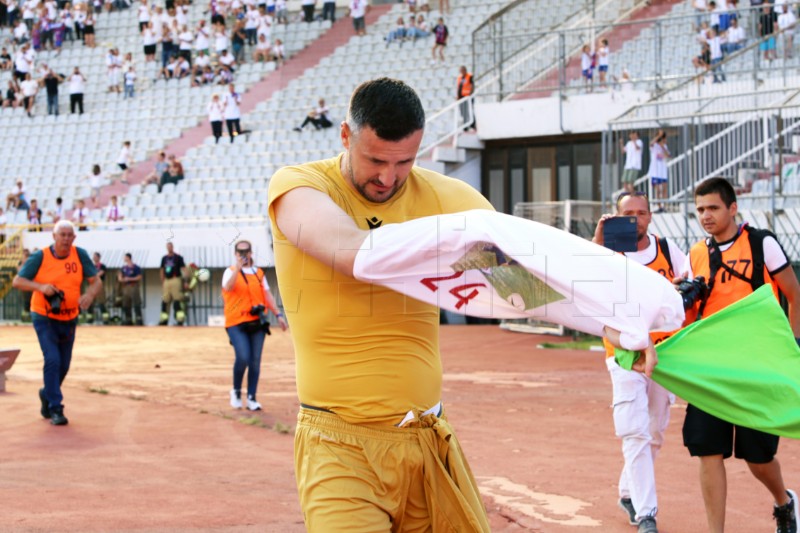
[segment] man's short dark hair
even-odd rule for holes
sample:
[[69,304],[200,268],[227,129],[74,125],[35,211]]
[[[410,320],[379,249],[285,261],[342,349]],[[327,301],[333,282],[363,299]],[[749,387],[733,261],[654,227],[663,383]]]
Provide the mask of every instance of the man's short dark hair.
[[363,83],[357,87],[352,96],[350,102],[347,122],[351,130],[356,133],[364,126],[373,129],[378,137],[387,141],[399,141],[424,128],[425,122],[425,116],[421,101],[413,89],[401,81],[384,77]]
[[125,256],[125,258],[131,259],[132,261],[132,257],[131,253],[126,253]]
[[724,178],[717,177],[715,178],[711,178],[700,183],[695,189],[694,197],[703,196],[710,194],[717,193],[728,208],[733,203],[737,201],[735,191],[732,185]]

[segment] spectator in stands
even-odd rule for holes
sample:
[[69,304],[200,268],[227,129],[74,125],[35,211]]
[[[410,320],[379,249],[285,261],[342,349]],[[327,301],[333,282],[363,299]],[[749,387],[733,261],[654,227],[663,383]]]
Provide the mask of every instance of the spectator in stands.
[[223,50],[221,54],[218,58],[219,68],[220,71],[225,71],[229,74],[231,79],[237,65],[234,56],[226,51],[228,50]]
[[84,24],[86,17],[86,13],[83,3],[77,3],[74,10],[75,28],[75,37],[83,42],[84,36],[83,34]]
[[38,92],[39,86],[38,82],[32,78],[31,74],[27,73],[25,79],[20,84],[20,89],[23,99],[23,106],[26,111],[28,116],[32,117],[33,108],[35,103],[35,99]]
[[583,46],[581,57],[581,72],[584,82],[584,86],[588,92],[592,92],[593,68],[593,55],[589,44]]
[[[654,199],[665,200],[667,195],[668,172],[667,161],[671,156],[667,144],[667,135],[663,130],[659,130],[655,137],[650,141],[650,164],[648,173],[654,190]],[[664,212],[664,204],[661,203],[657,212]]]
[[407,30],[404,19],[402,16],[397,19],[395,27],[388,34],[384,39],[386,42],[386,47],[388,48],[390,44],[396,40],[399,41],[401,47],[406,38],[407,34]]
[[731,54],[743,48],[746,38],[744,28],[739,26],[737,17],[731,20],[731,25],[726,32],[725,41],[723,44],[723,50],[724,54]]
[[3,108],[16,108],[19,104],[19,90],[18,86],[12,78],[8,82],[8,87],[5,95],[5,99],[2,104]]
[[609,59],[610,53],[608,39],[602,39],[597,51],[597,60],[599,76],[599,82],[600,88],[607,88],[607,78],[609,67]]
[[[253,47],[257,41],[257,31],[262,15],[254,3],[250,5],[246,5],[246,11],[244,17],[244,29],[246,37],[246,44]],[[265,7],[261,9],[265,10]]]
[[349,13],[352,19],[355,32],[358,36],[363,36],[366,34],[365,15],[369,8],[367,0],[350,0],[349,9]]
[[335,22],[335,18],[336,4],[335,0],[323,0],[322,19],[325,20],[330,20],[332,23]]
[[185,57],[179,56],[176,58],[177,62],[174,69],[171,74],[173,78],[180,79],[191,75],[191,66],[188,60]]
[[124,211],[118,204],[118,198],[116,195],[112,195],[110,199],[110,204],[107,209],[106,216],[106,221],[110,223],[109,230],[121,230],[124,228],[117,223],[125,219]]
[[149,21],[145,25],[141,31],[143,50],[145,57],[145,62],[147,63],[156,61],[156,55],[157,39],[155,30],[153,28],[153,23]]
[[13,60],[6,47],[3,47],[0,51],[0,70],[4,71],[11,70],[13,64]]
[[95,22],[94,15],[89,9],[86,14],[86,18],[83,22],[82,32],[83,32],[84,45],[90,48],[95,48]]
[[312,108],[301,125],[293,129],[299,132],[309,123],[313,124],[316,130],[318,130],[331,127],[333,125],[328,115],[330,109],[326,106],[324,98],[319,98],[318,105],[316,108]]
[[448,13],[448,15],[451,11],[450,4],[449,0],[439,0],[439,12],[442,13]]
[[74,43],[76,31],[75,27],[76,23],[71,4],[67,1],[61,11],[60,16],[64,26],[64,31],[63,40],[65,41],[69,40],[71,44],[73,41]]
[[53,71],[52,68],[48,68],[47,73],[41,81],[46,90],[48,115],[59,116],[59,105],[58,98],[59,94],[58,87],[60,83],[64,81],[64,76]]
[[176,55],[172,55],[168,60],[166,66],[160,70],[158,78],[162,78],[168,80],[178,76],[177,75],[179,64],[179,60]]
[[196,56],[192,65],[192,71],[195,77],[201,76],[206,67],[209,67],[211,63],[210,59],[205,50],[199,50]]
[[142,2],[138,9],[138,22],[140,34],[147,27],[151,20],[151,12],[147,2]]
[[31,199],[29,207],[27,213],[27,222],[30,226],[27,230],[34,232],[41,232],[42,230],[43,219],[42,218],[42,210],[38,207],[38,203],[36,199]]
[[162,176],[168,169],[169,164],[166,160],[166,154],[162,150],[158,155],[156,162],[154,165],[154,169],[151,173],[147,175],[142,183],[142,187],[152,184],[159,185]]
[[210,34],[208,28],[206,27],[205,20],[201,20],[196,28],[195,33],[194,48],[198,53],[203,52],[206,57],[209,53],[209,40]]
[[783,54],[785,59],[791,59],[793,54],[793,42],[794,30],[797,20],[792,10],[788,4],[784,4],[782,7],[782,11],[777,18],[777,24],[779,31],[783,32]]
[[124,75],[124,98],[134,98],[135,94],[135,85],[137,76],[133,65],[130,65]]
[[16,25],[13,32],[13,42],[18,46],[28,43],[30,40],[30,33],[28,28],[26,24],[21,20],[19,20]]
[[[703,69],[704,71],[708,71],[711,65],[711,61],[710,48],[707,42],[701,43],[701,53],[697,56],[693,58],[692,62],[695,68],[699,69]],[[698,84],[703,81],[703,77],[699,76],[697,79]]]
[[26,75],[30,73],[33,67],[33,62],[35,57],[29,43],[25,43],[15,52],[14,59],[14,78],[18,83],[24,81]]
[[283,64],[285,60],[285,51],[283,43],[281,39],[276,39],[272,47],[270,54],[270,59],[276,63],[276,68],[280,68]]
[[83,98],[86,79],[80,71],[77,65],[74,69],[73,74],[68,79],[69,83],[70,105],[70,111],[73,115],[77,108],[80,115],[82,115],[84,111],[84,102]]
[[444,23],[444,18],[439,17],[436,25],[432,30],[435,37],[435,43],[432,49],[432,59],[431,64],[435,66],[437,49],[439,53],[439,58],[443,64],[445,62],[444,51],[447,44],[447,40],[449,35],[449,31],[447,27]]
[[226,120],[227,130],[230,138],[230,142],[234,143],[235,137],[241,134],[240,117],[240,113],[241,95],[236,92],[234,84],[232,83],[228,85],[229,90],[225,95],[223,112]]
[[265,62],[271,60],[271,45],[263,34],[259,35],[257,43],[255,49],[252,54],[252,58],[254,62]]
[[301,0],[301,4],[303,12],[303,20],[309,23],[314,21],[315,0]]
[[87,229],[86,223],[88,222],[89,218],[89,209],[87,208],[83,199],[79,199],[73,213],[73,220],[78,227],[78,231],[86,231]]
[[227,33],[223,25],[217,25],[214,30],[215,48],[216,53],[219,55],[228,50],[230,45]]
[[273,21],[272,16],[262,7],[259,8],[259,13],[256,30],[256,38],[257,40],[264,36],[266,41],[270,43]]
[[89,181],[89,185],[91,190],[90,194],[90,198],[93,204],[94,208],[98,208],[98,202],[97,200],[102,189],[107,183],[106,177],[102,172],[99,164],[94,164],[91,173],[84,178],[84,179]]
[[414,43],[419,38],[424,38],[430,36],[430,31],[423,15],[421,14],[416,16],[416,21],[414,21],[414,16],[410,17],[410,20],[408,32],[408,36]]
[[763,38],[768,38],[758,46],[764,53],[764,59],[770,61],[777,58],[776,45],[776,40],[774,35],[777,17],[770,5],[764,5],[762,12],[759,18],[759,35]]
[[61,197],[57,197],[55,201],[55,208],[47,212],[47,215],[51,217],[52,224],[56,224],[60,220],[62,219],[63,215],[63,201]]
[[212,130],[212,134],[215,138],[215,144],[218,144],[219,140],[222,135],[222,123],[224,111],[224,102],[220,101],[219,94],[214,93],[207,107],[207,109],[209,120]]
[[720,7],[715,0],[710,0],[712,1],[708,2],[707,8],[709,15],[709,22],[710,28],[716,30],[714,31],[719,32],[721,10],[718,8]]
[[708,8],[706,0],[692,0],[692,6],[694,10],[695,14],[695,30],[697,31],[705,21],[707,16]]
[[143,319],[140,289],[139,286],[142,279],[142,272],[139,266],[132,261],[132,254],[126,253],[124,257],[124,263],[118,274],[118,280],[121,286],[122,292],[122,306],[124,314],[124,318],[123,325],[143,325]]
[[234,59],[238,65],[244,63],[244,50],[247,37],[245,29],[245,20],[237,20],[234,25],[231,36],[231,45]]
[[180,32],[178,35],[178,55],[184,59],[190,64],[192,59],[192,51],[195,37],[193,33],[189,30],[187,25],[182,25]]
[[184,177],[183,165],[177,160],[174,154],[172,154],[168,157],[169,161],[169,164],[166,172],[162,176],[159,186],[159,194],[165,185],[170,183],[177,185]]
[[117,164],[121,171],[122,169],[121,181],[124,185],[128,183],[127,179],[130,167],[133,166],[134,161],[131,149],[131,141],[124,141],[123,145],[117,158]]
[[713,74],[713,82],[718,83],[725,82],[726,78],[722,68],[718,65],[723,61],[722,46],[722,39],[714,29],[709,30],[707,42],[708,43],[711,62],[711,66]]
[[7,211],[12,207],[18,210],[27,210],[29,206],[26,197],[26,193],[22,180],[18,179],[14,187],[12,188],[7,196],[6,211]]
[[275,10],[276,22],[280,24],[288,25],[288,13],[286,0],[275,0]]
[[623,174],[621,180],[624,190],[629,193],[634,193],[634,184],[641,172],[643,143],[639,137],[638,132],[632,130],[629,134],[629,141],[623,145],[623,139],[620,138],[621,151],[625,154],[625,162]]

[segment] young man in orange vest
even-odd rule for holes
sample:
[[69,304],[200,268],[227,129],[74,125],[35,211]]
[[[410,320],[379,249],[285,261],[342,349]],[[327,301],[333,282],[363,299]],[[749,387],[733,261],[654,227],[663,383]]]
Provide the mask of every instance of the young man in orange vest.
[[[466,67],[462,65],[459,70],[460,73],[457,79],[457,100],[472,96],[474,90],[473,75],[467,71]],[[460,110],[465,126],[466,130],[474,130],[476,126],[473,103],[473,98],[460,103]]]
[[[613,345],[605,341],[607,355],[606,362],[613,386],[613,418],[616,435],[622,439],[624,466],[619,479],[619,506],[624,510],[631,525],[638,525],[638,533],[657,533],[656,519],[657,505],[654,464],[657,453],[660,449],[669,420],[670,405],[674,402],[674,396],[661,386],[643,374],[622,369],[615,361]],[[674,264],[679,268],[684,264],[686,256],[673,242],[648,233],[652,216],[648,199],[644,194],[624,192],[617,198],[617,216],[636,217],[637,225],[637,251],[624,253],[626,257],[655,271],[671,281],[675,276]],[[612,215],[603,215],[597,225],[593,242],[604,245],[604,224]],[[664,333],[652,333],[653,341],[658,342],[665,338]]]
[[[87,311],[103,285],[86,250],[71,245],[75,239],[75,228],[70,221],[62,220],[54,226],[54,244],[47,248],[32,253],[13,281],[13,287],[22,291],[32,292],[31,309],[33,323],[44,358],[44,386],[39,392],[42,417],[50,419],[52,425],[65,425],[69,422],[64,415],[63,398],[61,387],[69,369],[75,337],[77,319],[80,310]],[[87,291],[81,295],[81,285],[85,279],[89,284]]]
[[[691,249],[681,277],[675,280],[676,284],[688,279],[704,277],[710,289],[705,299],[700,298],[687,313],[687,321],[704,318],[745,297],[761,284],[771,283],[777,297],[779,289],[789,302],[789,321],[796,337],[800,337],[800,286],[785,252],[771,233],[736,223],[737,206],[734,188],[723,178],[712,178],[701,183],[695,190],[695,201],[698,220],[710,237],[695,244]],[[710,533],[720,533],[724,530],[727,487],[724,460],[732,455],[745,460],[751,472],[769,490],[775,501],[773,515],[777,522],[777,533],[795,533],[797,529],[798,502],[796,494],[785,487],[779,462],[775,457],[779,440],[777,436],[733,425],[688,404],[683,429],[684,444],[692,456],[700,456],[700,479]]]

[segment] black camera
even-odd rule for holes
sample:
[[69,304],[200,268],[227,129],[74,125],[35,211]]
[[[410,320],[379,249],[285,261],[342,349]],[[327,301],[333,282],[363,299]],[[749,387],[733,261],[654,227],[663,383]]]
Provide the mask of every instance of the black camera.
[[252,316],[258,316],[258,328],[263,331],[268,335],[271,335],[269,321],[265,312],[265,305],[259,304],[251,307],[249,314]]
[[50,313],[57,315],[61,313],[61,305],[64,299],[64,292],[60,290],[56,290],[54,294],[47,296],[46,294],[45,297],[48,302],[50,306]]
[[694,306],[695,303],[699,300],[705,300],[708,296],[710,292],[710,288],[706,282],[704,276],[699,276],[691,280],[684,280],[678,285],[677,290],[682,297],[684,309],[687,310]]

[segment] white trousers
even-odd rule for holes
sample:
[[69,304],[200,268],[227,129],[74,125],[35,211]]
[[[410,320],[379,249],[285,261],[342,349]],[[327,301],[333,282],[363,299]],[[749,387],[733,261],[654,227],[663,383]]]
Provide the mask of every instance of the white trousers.
[[675,400],[675,396],[658,384],[640,373],[621,369],[611,356],[606,361],[613,387],[613,416],[616,435],[622,439],[622,448],[624,463],[619,482],[619,498],[631,498],[637,520],[647,516],[655,516],[657,509],[657,499],[655,483],[654,462],[663,442],[663,436],[669,422],[670,406]]

